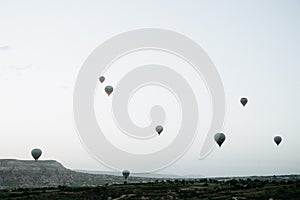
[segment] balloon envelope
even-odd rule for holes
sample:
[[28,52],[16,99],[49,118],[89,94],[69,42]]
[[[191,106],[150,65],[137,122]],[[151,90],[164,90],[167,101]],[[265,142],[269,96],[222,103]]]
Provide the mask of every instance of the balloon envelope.
[[221,146],[225,140],[226,138],[226,136],[222,133],[217,133],[216,135],[215,133],[214,139],[219,146],[220,148]]
[[275,136],[274,138],[274,142],[278,145],[277,146],[281,143],[282,139],[280,136]]
[[157,127],[155,128],[157,133],[160,135],[163,130],[163,127],[161,125],[157,125],[159,126],[155,126]]
[[241,98],[240,101],[243,106],[245,106],[247,104],[248,100],[248,99],[244,97],[245,98]]
[[130,173],[128,170],[124,170],[122,173],[122,174],[125,179],[125,180],[129,177]]
[[42,152],[41,149],[36,148],[32,150],[31,153],[32,157],[36,160],[39,160],[37,159],[41,156]]
[[102,84],[105,80],[105,77],[104,76],[100,76],[99,79],[99,80]]
[[113,87],[111,86],[106,86],[105,88],[105,92],[109,95],[108,96],[113,92]]

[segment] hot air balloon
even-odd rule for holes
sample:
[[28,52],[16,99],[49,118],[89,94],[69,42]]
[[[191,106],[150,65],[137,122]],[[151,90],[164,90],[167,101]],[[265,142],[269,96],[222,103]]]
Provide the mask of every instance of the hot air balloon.
[[274,138],[274,142],[278,145],[277,146],[281,143],[282,139],[280,136],[275,136]]
[[156,126],[155,131],[156,129],[156,132],[160,135],[163,130],[163,127],[161,125],[157,125],[159,126]]
[[244,97],[245,98],[241,98],[240,101],[243,106],[245,106],[247,104],[248,100],[248,99]]
[[99,80],[102,84],[105,80],[105,77],[104,76],[100,76],[99,79]]
[[126,181],[128,177],[129,177],[130,173],[128,170],[124,170],[122,173],[123,176]]
[[32,157],[36,160],[34,161],[37,161],[39,157],[40,157],[42,153],[41,149],[37,148],[36,148],[32,150],[31,153]]
[[111,86],[106,86],[105,89],[105,91],[108,95],[109,97],[110,95],[113,91],[113,87]]
[[219,146],[220,148],[221,146],[225,140],[226,138],[224,134],[222,133],[216,133],[214,137],[214,139]]

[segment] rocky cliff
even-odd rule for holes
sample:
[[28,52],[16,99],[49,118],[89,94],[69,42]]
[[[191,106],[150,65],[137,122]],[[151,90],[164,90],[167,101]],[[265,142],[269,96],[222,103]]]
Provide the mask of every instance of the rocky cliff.
[[[119,176],[107,175],[99,175],[76,172],[68,169],[58,162],[53,160],[31,161],[27,160],[1,159],[0,162],[0,189],[8,188],[31,187],[41,187],[66,186],[93,186],[106,184],[119,183],[123,183],[124,181],[123,177]],[[132,177],[129,180],[129,182],[137,182],[144,181],[146,178]]]

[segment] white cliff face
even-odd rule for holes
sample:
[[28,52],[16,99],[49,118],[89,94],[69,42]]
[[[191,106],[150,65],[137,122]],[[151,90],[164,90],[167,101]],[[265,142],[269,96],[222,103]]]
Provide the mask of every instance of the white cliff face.
[[32,170],[36,171],[45,169],[46,167],[47,169],[48,170],[57,170],[62,171],[67,170],[62,164],[56,161],[52,160],[38,160],[40,161],[24,160],[7,159],[4,159],[0,160],[0,170],[6,170],[11,171],[11,170],[15,171],[22,170]]

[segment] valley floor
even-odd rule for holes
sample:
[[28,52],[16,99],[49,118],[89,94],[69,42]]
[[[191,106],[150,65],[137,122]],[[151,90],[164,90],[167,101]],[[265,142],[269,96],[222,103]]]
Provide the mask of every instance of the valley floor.
[[64,186],[43,188],[21,188],[13,190],[0,190],[0,199],[64,199],[68,200],[85,199],[154,199],[236,199],[288,199],[300,199],[300,180],[286,180],[276,181],[253,179],[247,179],[229,179],[219,180],[215,179],[179,180],[159,180],[149,183],[121,184],[109,185],[94,187],[68,187]]

